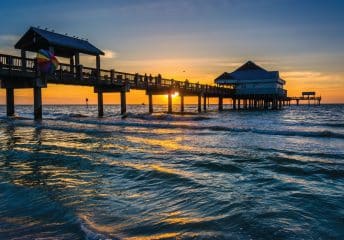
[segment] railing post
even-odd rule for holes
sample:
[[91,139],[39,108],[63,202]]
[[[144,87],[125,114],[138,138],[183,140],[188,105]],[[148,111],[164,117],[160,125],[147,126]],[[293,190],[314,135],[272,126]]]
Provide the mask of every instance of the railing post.
[[100,80],[100,57],[98,54],[96,57],[96,73],[97,81],[99,84]]
[[74,74],[74,58],[72,55],[70,58],[70,73]]
[[13,65],[13,61],[12,56],[7,56],[7,60],[6,58],[7,61],[9,73],[11,74]]
[[113,68],[112,70],[111,68],[110,73],[111,84],[114,84],[114,82],[115,76],[114,78],[115,72]]
[[77,65],[77,79],[81,81],[83,80],[83,65],[79,65],[81,64]]
[[26,52],[25,50],[21,50],[21,67],[22,71],[26,71],[26,64],[27,66],[26,61]]
[[37,57],[34,61],[34,65],[35,77],[39,77],[39,69]]

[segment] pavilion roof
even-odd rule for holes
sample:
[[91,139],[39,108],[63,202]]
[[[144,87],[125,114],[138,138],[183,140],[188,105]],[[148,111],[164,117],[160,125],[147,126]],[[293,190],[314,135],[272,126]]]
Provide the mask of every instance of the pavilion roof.
[[77,53],[82,53],[95,56],[100,55],[104,55],[104,52],[99,49],[90,43],[86,40],[81,39],[74,37],[69,36],[38,28],[31,27],[20,39],[15,45],[15,49],[21,49],[23,50],[36,52],[40,49],[47,49],[53,46],[55,55],[65,57],[69,57],[74,55]]

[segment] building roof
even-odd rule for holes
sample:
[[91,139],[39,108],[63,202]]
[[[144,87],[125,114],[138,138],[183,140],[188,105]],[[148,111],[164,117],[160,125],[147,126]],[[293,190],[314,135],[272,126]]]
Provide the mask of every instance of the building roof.
[[47,49],[50,47],[54,47],[55,55],[64,57],[68,57],[72,56],[76,53],[82,53],[95,56],[100,55],[104,55],[104,52],[97,48],[86,40],[84,40],[73,37],[68,36],[34,27],[30,27],[30,28],[20,39],[15,45],[15,49],[23,49],[23,50],[36,52],[40,49]]
[[215,79],[215,83],[219,84],[223,84],[231,82],[234,80],[238,81],[243,80],[248,80],[269,79],[279,79],[279,72],[277,71],[268,71],[252,62],[253,61],[248,61],[240,67],[234,71],[230,73],[225,72]]

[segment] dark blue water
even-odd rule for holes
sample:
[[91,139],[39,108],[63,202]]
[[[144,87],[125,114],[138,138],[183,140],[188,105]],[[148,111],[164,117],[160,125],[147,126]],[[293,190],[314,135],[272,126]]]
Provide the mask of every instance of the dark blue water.
[[[123,120],[118,114],[119,106],[105,106],[107,116],[101,120],[96,117],[96,106],[44,106],[44,122],[32,121],[32,106],[20,106],[16,109],[18,117],[12,120],[5,117],[5,107],[0,107],[0,187],[0,239],[344,239],[344,105],[323,105],[319,106],[292,106],[280,111],[227,111],[220,113],[213,111],[206,114],[168,115],[162,113],[147,115],[147,106],[128,106],[129,116]],[[188,106],[188,111],[196,111],[195,106]]]

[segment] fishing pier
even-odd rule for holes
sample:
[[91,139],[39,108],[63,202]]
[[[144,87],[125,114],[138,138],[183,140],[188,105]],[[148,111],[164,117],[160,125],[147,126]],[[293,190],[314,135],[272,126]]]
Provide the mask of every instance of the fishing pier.
[[[33,89],[34,101],[34,115],[35,119],[42,119],[42,98],[41,89],[47,87],[48,83],[81,86],[89,86],[94,88],[94,93],[98,94],[98,116],[102,117],[104,113],[103,106],[103,93],[119,93],[121,101],[121,114],[126,114],[126,94],[130,89],[145,90],[149,101],[149,112],[153,114],[153,95],[168,95],[168,113],[172,113],[172,95],[178,92],[181,100],[180,105],[180,111],[184,113],[184,97],[191,96],[198,96],[198,111],[202,112],[202,97],[203,99],[203,109],[206,110],[206,102],[207,98],[215,97],[219,99],[219,110],[223,110],[223,99],[233,97],[233,90],[228,88],[212,86],[184,81],[178,81],[170,79],[165,79],[160,76],[155,77],[144,75],[119,72],[112,70],[107,70],[96,68],[83,67],[82,65],[59,64],[59,68],[51,75],[45,75],[39,72],[37,68],[37,60],[24,57],[19,57],[0,54],[0,66],[1,88],[6,89],[6,94],[7,116],[14,116],[14,95],[15,89],[29,88]],[[97,55],[97,62],[101,59]]]
[[[198,112],[202,112],[202,98],[203,100],[203,111],[207,111],[207,99],[212,98],[218,98],[218,110],[222,112],[224,99],[231,99],[232,103],[233,109],[269,109],[281,109],[285,102],[289,100],[286,95],[286,91],[281,95],[274,94],[254,95],[244,95],[237,93],[233,86],[218,85],[209,85],[163,78],[160,74],[156,76],[144,74],[120,72],[113,69],[102,69],[100,56],[105,54],[86,40],[56,33],[52,31],[44,30],[39,28],[31,27],[20,39],[15,45],[15,48],[20,50],[21,55],[19,56],[0,54],[0,72],[1,88],[6,90],[7,117],[15,115],[14,95],[16,89],[28,88],[33,90],[34,102],[34,119],[42,119],[42,94],[41,89],[48,87],[48,84],[57,84],[93,87],[98,100],[98,116],[102,117],[104,114],[103,94],[108,93],[120,93],[120,98],[121,114],[126,114],[126,94],[132,89],[145,91],[148,98],[148,108],[149,113],[153,113],[153,95],[168,95],[168,113],[172,113],[172,95],[178,93],[180,97],[180,112],[184,113],[184,98],[190,96],[196,96],[198,100],[197,105]],[[27,52],[40,52],[42,49],[51,53],[55,56],[61,57],[68,60],[69,63],[59,63],[53,71],[48,73],[42,71],[39,65],[38,58],[27,58]],[[93,68],[83,66],[80,61],[80,54],[84,54],[94,56],[96,61],[96,66]]]
[[295,101],[297,106],[298,104],[299,106],[300,101],[307,101],[310,106],[312,101],[314,105],[320,105],[321,100],[321,96],[316,96],[316,92],[312,91],[313,92],[302,92],[302,96],[298,97],[289,97],[289,101]]

